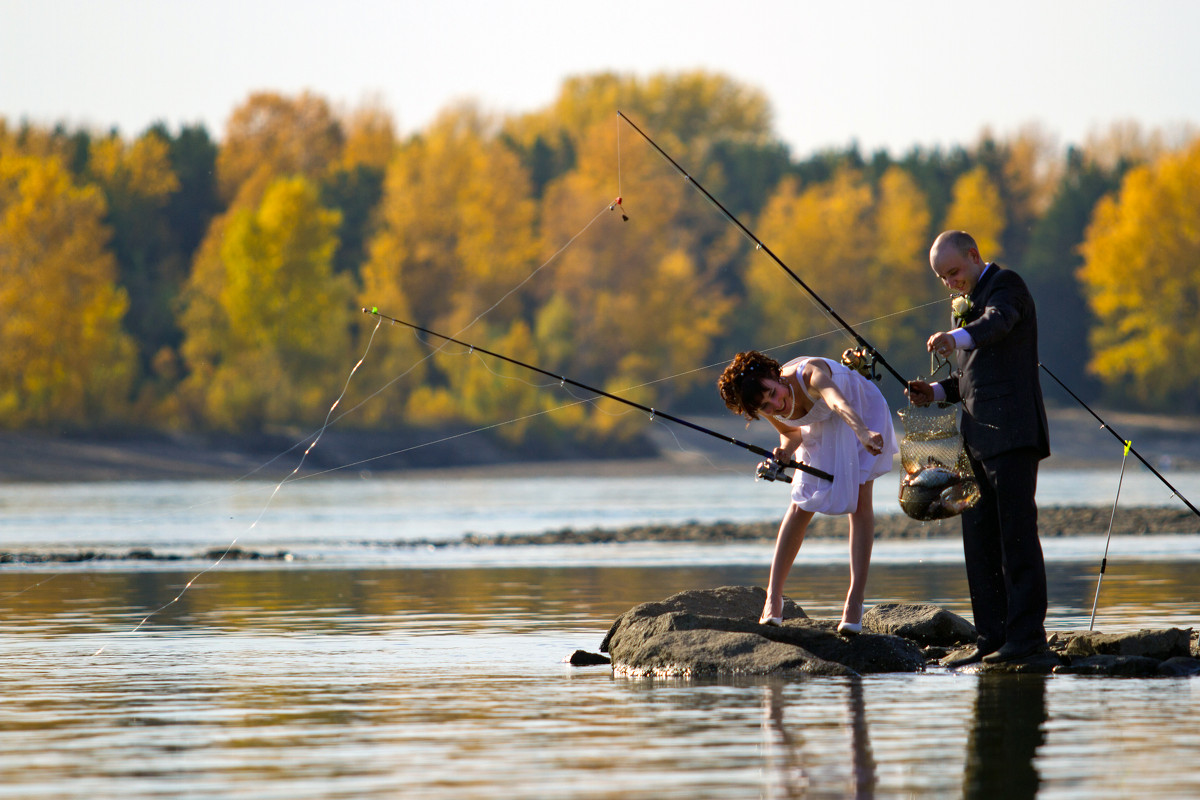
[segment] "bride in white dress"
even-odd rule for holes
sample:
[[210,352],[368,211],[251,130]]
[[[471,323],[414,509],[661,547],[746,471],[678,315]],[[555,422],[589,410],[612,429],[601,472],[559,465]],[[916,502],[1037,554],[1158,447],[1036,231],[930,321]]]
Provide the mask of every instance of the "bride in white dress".
[[782,623],[783,588],[813,514],[849,515],[850,585],[837,631],[844,634],[860,633],[867,576],[874,536],[873,481],[891,470],[898,447],[887,403],[874,383],[836,361],[817,357],[800,357],[783,365],[759,351],[739,353],[717,382],[726,407],[752,421],[764,417],[781,435],[773,456],[783,463],[795,459],[833,475],[832,481],[797,470],[792,482],[792,501],[780,525],[770,572],[766,603],[759,623],[777,625]]

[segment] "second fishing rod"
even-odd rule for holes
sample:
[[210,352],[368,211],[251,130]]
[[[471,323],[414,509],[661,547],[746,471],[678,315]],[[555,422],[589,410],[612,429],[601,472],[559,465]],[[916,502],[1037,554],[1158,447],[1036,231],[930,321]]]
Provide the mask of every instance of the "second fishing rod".
[[757,477],[788,482],[792,479],[779,469],[783,468],[793,468],[832,482],[833,476],[824,471],[798,461],[779,462],[770,450],[741,441],[684,419],[541,368],[415,324],[380,313],[377,308],[362,308],[364,313],[467,348],[473,352],[477,352],[549,377],[563,385],[567,384],[648,413],[652,418],[659,417],[742,448],[768,459],[767,467],[760,465]]
[[[907,389],[908,380],[889,364],[883,356],[790,268],[779,257],[650,137],[618,109],[617,114],[644,139],[676,170],[711,202],[717,209],[761,250],[765,253],[798,285],[811,296],[826,314],[845,329],[857,341],[862,361],[861,366],[872,373],[876,364],[881,365]],[[860,367],[855,364],[847,363],[844,358],[843,362],[855,369]]]

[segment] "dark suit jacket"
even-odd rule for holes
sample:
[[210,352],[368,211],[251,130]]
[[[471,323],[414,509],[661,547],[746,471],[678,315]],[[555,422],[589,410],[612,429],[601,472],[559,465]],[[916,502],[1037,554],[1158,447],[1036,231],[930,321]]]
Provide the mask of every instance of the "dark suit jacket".
[[1041,459],[1050,455],[1048,429],[1040,385],[1037,349],[1037,326],[1035,304],[1027,286],[1017,273],[991,263],[969,296],[972,307],[966,314],[963,326],[975,342],[975,349],[956,351],[958,373],[942,382],[948,401],[963,403],[962,433],[969,453],[977,460],[983,460],[1010,450],[1026,447],[1036,448]]

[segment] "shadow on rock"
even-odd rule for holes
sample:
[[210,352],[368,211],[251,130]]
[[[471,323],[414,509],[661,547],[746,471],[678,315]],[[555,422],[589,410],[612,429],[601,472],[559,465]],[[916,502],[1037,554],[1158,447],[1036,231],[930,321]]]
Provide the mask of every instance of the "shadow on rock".
[[783,626],[760,625],[757,620],[765,601],[765,590],[759,587],[725,587],[709,590],[684,591],[665,600],[638,605],[617,619],[599,648],[611,655],[615,673],[629,675],[681,676],[752,675],[851,675],[886,672],[920,672],[927,661],[918,643],[895,635],[875,633],[875,626],[891,619],[890,615],[873,613],[864,618],[864,633],[850,638],[836,633],[836,621],[810,620],[800,607],[785,598]]

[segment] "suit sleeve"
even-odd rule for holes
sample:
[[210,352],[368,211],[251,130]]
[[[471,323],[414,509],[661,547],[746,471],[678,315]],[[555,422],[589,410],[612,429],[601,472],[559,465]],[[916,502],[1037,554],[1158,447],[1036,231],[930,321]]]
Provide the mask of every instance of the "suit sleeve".
[[1005,337],[1022,317],[1028,316],[1032,310],[1032,297],[1021,277],[1009,270],[1001,270],[994,279],[995,283],[982,314],[976,319],[963,326],[963,330],[967,332],[975,343],[976,348],[983,348]]
[[946,397],[946,402],[953,403],[961,402],[961,394],[958,380],[955,376],[936,383],[944,389]]

